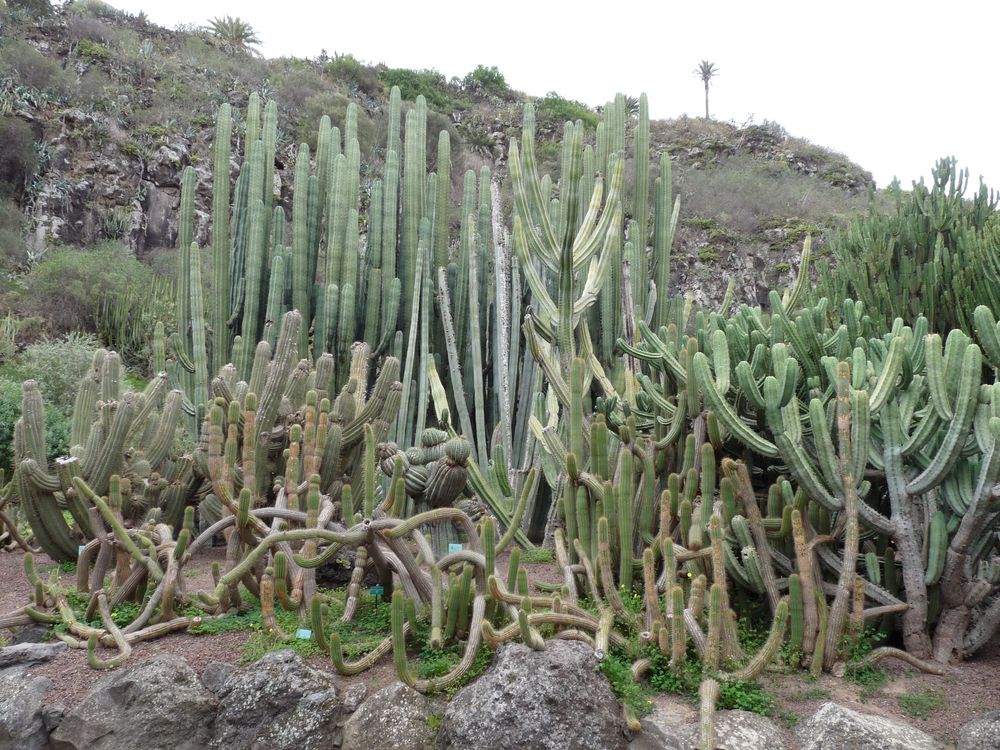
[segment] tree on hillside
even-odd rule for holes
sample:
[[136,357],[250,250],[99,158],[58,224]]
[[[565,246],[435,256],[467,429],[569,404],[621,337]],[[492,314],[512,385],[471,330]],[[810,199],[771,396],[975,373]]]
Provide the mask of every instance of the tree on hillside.
[[700,77],[704,84],[705,94],[705,116],[706,120],[710,118],[709,111],[709,88],[711,79],[718,74],[718,70],[713,63],[703,59],[694,73],[696,76]]
[[254,46],[261,44],[261,40],[248,22],[244,21],[238,17],[225,16],[225,17],[211,19],[207,28],[228,53],[259,56],[260,52]]

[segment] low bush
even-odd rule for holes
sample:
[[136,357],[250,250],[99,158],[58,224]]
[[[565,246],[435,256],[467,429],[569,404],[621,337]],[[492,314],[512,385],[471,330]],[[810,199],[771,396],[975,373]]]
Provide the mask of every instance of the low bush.
[[68,5],[67,10],[74,15],[94,18],[119,19],[127,17],[127,14],[115,8],[102,0],[76,0]]
[[579,102],[563,98],[554,92],[550,92],[536,104],[538,120],[540,124],[559,126],[569,121],[581,120],[586,127],[595,129],[599,121],[598,115],[587,106]]
[[71,332],[57,339],[44,339],[26,347],[12,366],[8,366],[7,372],[18,380],[33,379],[37,381],[46,403],[65,415],[70,416],[80,381],[92,362],[95,351],[101,346],[95,335]]
[[[23,391],[20,382],[0,376],[0,468],[6,472],[8,477],[13,466],[13,434],[15,422],[20,416]],[[47,453],[50,461],[68,452],[68,443],[70,431],[70,419],[46,401],[45,410]]]
[[403,68],[387,68],[381,72],[379,77],[386,88],[390,89],[394,86],[399,86],[402,99],[414,102],[419,95],[423,95],[431,108],[438,110],[450,110],[454,108],[454,101],[447,91],[447,84],[443,75],[434,70],[423,70],[419,71]]
[[33,18],[40,18],[52,15],[53,9],[51,2],[48,0],[7,0],[7,4],[9,8],[23,12]]
[[0,77],[10,77],[22,85],[41,90],[50,90],[59,95],[64,94],[67,88],[67,81],[62,69],[57,61],[46,56],[30,44],[20,39],[8,38],[0,46]]
[[88,39],[84,39],[77,45],[77,53],[81,56],[93,62],[100,62],[105,60],[110,57],[110,50],[102,44]]
[[26,315],[36,315],[46,320],[49,334],[55,336],[72,330],[95,331],[95,311],[102,295],[118,296],[130,289],[148,288],[153,282],[153,270],[139,261],[120,243],[106,242],[87,249],[61,248],[49,251],[24,279],[17,302],[19,313]]
[[9,201],[1,201],[0,206],[0,274],[11,273],[15,272],[27,259],[24,237],[25,223],[25,218],[16,205]]
[[[329,116],[333,125],[339,128],[343,139],[347,108],[351,100],[342,94],[327,90],[315,93],[306,99],[301,109],[296,113],[298,122],[295,133],[296,141],[308,143],[311,150],[315,150],[317,143],[317,125],[324,114]],[[376,126],[363,108],[359,107],[357,120],[359,145],[362,154],[369,153],[376,141]]]
[[109,43],[115,36],[114,28],[95,17],[78,15],[71,15],[67,20],[67,30],[70,39],[75,42],[86,40],[103,44]]
[[34,176],[39,160],[34,147],[35,137],[30,125],[17,117],[4,115],[0,120],[0,198],[19,196]]
[[820,179],[799,173],[782,163],[756,160],[745,156],[734,156],[720,160],[714,169],[689,169],[677,172],[675,184],[681,198],[682,219],[709,219],[722,226],[751,234],[761,228],[761,217],[782,216],[798,216],[802,221],[817,225],[841,224],[856,211],[863,208],[865,199],[859,196],[852,196]]
[[325,65],[324,71],[334,80],[345,84],[349,90],[356,90],[372,97],[383,92],[384,88],[377,71],[374,67],[363,64],[350,54],[336,56]]
[[462,84],[467,88],[477,88],[483,92],[495,96],[503,96],[509,92],[509,88],[503,75],[496,66],[489,66],[479,65],[465,77]]

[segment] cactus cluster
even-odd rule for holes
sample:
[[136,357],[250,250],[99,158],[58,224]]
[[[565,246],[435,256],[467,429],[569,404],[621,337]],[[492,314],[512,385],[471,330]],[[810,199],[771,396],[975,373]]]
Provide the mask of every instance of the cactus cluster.
[[[384,172],[374,180],[362,171],[354,104],[340,127],[321,119],[316,151],[298,147],[289,222],[273,191],[277,105],[250,97],[238,179],[231,185],[233,113],[228,104],[218,109],[208,295],[193,231],[194,171],[183,173],[175,332],[157,329],[153,349],[158,375],[142,395],[122,390],[117,355],[101,352],[80,388],[73,420],[72,456],[50,467],[45,462],[40,394],[29,381],[16,434],[17,466],[4,498],[17,497],[38,546],[55,559],[78,561],[77,589],[90,595],[89,623],[75,617],[57,573],[43,582],[25,556],[34,601],[0,621],[62,623],[96,668],[124,663],[133,643],[248,607],[246,593],[258,598],[265,624],[280,639],[279,609],[296,613],[338,672],[355,675],[391,653],[400,680],[424,692],[452,688],[467,675],[480,650],[515,638],[538,650],[554,637],[587,642],[601,660],[613,649],[630,660],[638,682],[657,658],[679,671],[690,658],[701,660],[702,748],[715,747],[714,712],[721,684],[758,677],[782,652],[816,673],[846,666],[845,637],[876,624],[906,649],[878,648],[868,659],[898,657],[927,672],[976,652],[1000,625],[999,392],[992,369],[1000,366],[1000,327],[988,306],[974,310],[976,343],[960,330],[936,334],[926,317],[899,319],[885,332],[861,302],[804,301],[811,255],[807,238],[796,284],[761,307],[705,309],[669,297],[669,262],[679,204],[673,200],[668,154],[650,185],[648,106],[643,96],[633,131],[636,182],[631,197],[625,191],[626,102],[610,101],[590,145],[582,123],[566,123],[557,180],[537,171],[533,108],[525,106],[523,135],[508,150],[513,203],[509,224],[490,170],[466,173],[459,208],[450,206],[451,152],[447,131],[438,142],[436,171],[428,172],[425,102],[420,97],[403,118],[399,90],[390,95]],[[317,586],[316,569],[342,552],[354,557],[340,621],[355,618],[366,577],[374,574],[391,609],[391,630],[368,654],[346,656],[334,621],[334,595]],[[451,673],[422,680],[410,661],[424,634],[431,648],[461,644],[463,656]],[[530,536],[552,542],[560,585],[532,583],[519,557]],[[182,569],[218,538],[227,545],[210,590],[187,592]],[[735,623],[758,601],[771,633],[756,655],[742,652]],[[139,616],[122,627],[109,612],[126,599],[141,604]]]
[[[428,172],[426,104],[420,96],[404,118],[398,89],[390,92],[383,172],[373,178],[361,165],[355,104],[348,107],[342,127],[321,119],[315,153],[300,144],[295,162],[290,231],[284,210],[273,197],[276,105],[251,94],[246,113],[242,160],[235,186],[229,178],[234,115],[228,103],[219,108],[214,152],[210,295],[206,299],[198,247],[191,244],[195,176],[190,168],[183,174],[180,229],[178,235],[177,331],[170,337],[170,383],[184,391],[191,432],[199,426],[198,406],[207,402],[209,375],[231,362],[239,379],[251,376],[253,342],[263,339],[273,346],[278,319],[292,308],[303,316],[298,351],[315,364],[323,353],[333,354],[336,374],[347,368],[352,342],[363,340],[375,355],[392,354],[402,363],[400,417],[390,434],[397,445],[415,445],[432,418],[458,430],[469,443],[478,474],[498,501],[508,485],[518,493],[530,468],[540,461],[527,425],[531,413],[542,414],[553,355],[565,380],[569,361],[579,351],[618,382],[622,371],[614,349],[616,338],[635,323],[621,318],[623,261],[629,265],[626,299],[636,298],[644,317],[666,318],[669,257],[679,204],[672,204],[669,156],[661,158],[660,176],[650,185],[648,105],[642,96],[635,142],[636,182],[631,221],[626,221],[624,183],[626,125],[624,96],[608,103],[593,146],[584,144],[582,123],[566,123],[558,183],[539,175],[534,154],[534,111],[526,105],[522,137],[511,144],[510,167],[516,206],[509,227],[502,213],[499,186],[488,169],[465,173],[460,206],[451,206],[452,163],[448,130],[440,133],[434,171]],[[532,496],[523,524],[537,517]],[[646,282],[653,270],[662,293]],[[503,502],[490,503],[492,513],[503,514]],[[453,218],[459,227],[456,243],[450,235]]]
[[70,455],[58,459],[52,469],[47,464],[44,439],[45,432],[42,396],[34,381],[25,381],[21,416],[15,425],[13,490],[20,502],[20,508],[31,527],[35,542],[55,561],[75,561],[79,545],[95,538],[90,508],[75,488],[74,479],[81,478],[102,495],[109,492],[113,477],[117,478],[115,492],[122,496],[122,514],[130,521],[142,520],[150,510],[159,510],[179,521],[186,504],[198,485],[191,459],[175,451],[175,432],[183,413],[180,391],[167,391],[167,378],[164,372],[152,379],[142,393],[123,390],[121,361],[116,353],[99,350],[80,384],[73,409],[70,440]]
[[955,158],[938,160],[928,185],[922,179],[906,192],[897,184],[890,185],[886,192],[893,205],[891,211],[877,206],[875,194],[869,196],[869,210],[852,218],[846,227],[831,237],[830,247],[835,264],[820,266],[817,292],[838,305],[846,298],[863,301],[880,333],[898,316],[906,320],[927,317],[931,331],[946,335],[953,327],[972,333],[974,309],[983,304],[995,311],[1000,310],[1000,299],[996,281],[1000,276],[996,253],[1000,247],[1000,223],[997,212],[998,196],[982,183],[968,196],[969,170],[959,170]]
[[[639,346],[623,345],[651,371],[640,378],[639,419],[653,425],[664,441],[680,435],[694,413],[717,449],[747,453],[757,471],[782,474],[798,486],[800,515],[818,583],[825,575],[837,581],[827,642],[835,644],[856,574],[865,573],[864,594],[877,605],[866,617],[882,616],[892,607],[902,612],[903,641],[911,655],[943,661],[968,656],[983,644],[984,631],[994,632],[1000,606],[991,598],[992,586],[979,570],[991,570],[996,556],[996,512],[992,509],[997,466],[993,458],[996,426],[993,376],[984,380],[982,351],[962,330],[951,331],[943,348],[940,335],[928,333],[928,320],[918,317],[911,328],[898,319],[889,333],[878,335],[860,303],[848,301],[836,312],[823,300],[792,315],[794,294],[783,300],[772,292],[770,316],[744,306],[730,319],[718,314],[696,317],[693,336],[681,336],[682,327],[670,326],[656,334],[640,325],[644,338]],[[996,326],[987,308],[979,312],[980,337],[988,351]],[[839,549],[810,541],[844,534]],[[863,554],[866,563],[862,572],[854,561]],[[942,587],[944,571],[952,573]]]

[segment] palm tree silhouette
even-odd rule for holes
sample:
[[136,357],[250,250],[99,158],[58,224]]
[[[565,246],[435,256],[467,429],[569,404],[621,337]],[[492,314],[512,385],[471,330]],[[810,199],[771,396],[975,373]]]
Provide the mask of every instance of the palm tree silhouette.
[[221,18],[210,19],[208,29],[226,51],[231,54],[259,56],[260,52],[254,47],[262,42],[250,24],[237,17],[233,18],[227,15]]
[[710,118],[709,111],[709,88],[711,79],[718,74],[718,70],[713,63],[703,59],[693,73],[697,76],[700,77],[704,84],[705,92],[705,116],[706,120]]

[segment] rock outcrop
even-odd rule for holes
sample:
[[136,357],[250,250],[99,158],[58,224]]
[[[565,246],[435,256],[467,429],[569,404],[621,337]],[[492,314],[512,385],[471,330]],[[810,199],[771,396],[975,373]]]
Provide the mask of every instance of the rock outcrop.
[[802,750],[893,750],[941,750],[942,745],[925,733],[912,727],[878,716],[860,713],[831,702],[826,702],[812,716],[797,726],[795,732]]
[[522,644],[507,644],[498,651],[494,665],[478,680],[459,691],[448,705],[435,747],[441,750],[464,750],[468,748],[490,748],[494,750],[519,750],[523,748],[554,750],[625,749],[628,745],[621,708],[611,691],[609,682],[596,668],[593,649],[579,642],[549,641],[544,651],[535,651]]

